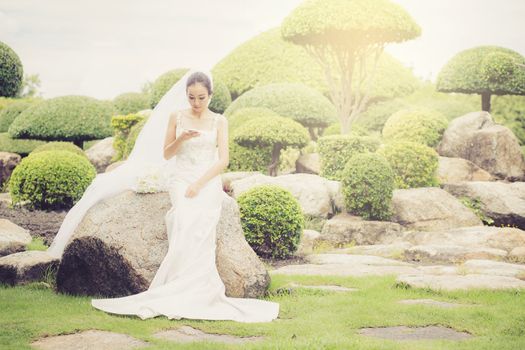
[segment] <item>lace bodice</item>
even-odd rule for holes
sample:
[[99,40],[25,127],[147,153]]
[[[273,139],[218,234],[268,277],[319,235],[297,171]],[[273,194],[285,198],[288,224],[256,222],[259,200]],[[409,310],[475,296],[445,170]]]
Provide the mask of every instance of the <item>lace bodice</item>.
[[[176,155],[176,162],[179,167],[186,167],[205,166],[216,160],[217,154],[217,122],[218,118],[215,114],[214,116],[211,130],[205,130],[197,129],[200,131],[200,135],[189,139],[183,142]],[[179,137],[183,130],[189,130],[184,125],[181,112],[179,110],[176,117],[176,137]]]

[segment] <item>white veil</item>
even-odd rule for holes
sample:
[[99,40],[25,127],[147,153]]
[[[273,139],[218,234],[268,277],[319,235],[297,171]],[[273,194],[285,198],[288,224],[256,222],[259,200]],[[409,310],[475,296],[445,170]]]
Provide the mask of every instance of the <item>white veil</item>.
[[199,71],[207,75],[212,83],[212,92],[213,88],[212,75],[208,69],[190,69],[181,79],[170,88],[157,104],[137,137],[134,147],[126,160],[116,168],[106,173],[97,174],[95,178],[86,189],[82,197],[67,213],[56,236],[47,251],[52,256],[60,258],[74,231],[90,207],[99,201],[117,194],[126,190],[136,190],[138,181],[146,174],[144,169],[157,169],[161,171],[168,162],[176,161],[176,156],[166,160],[163,155],[164,141],[170,114],[174,111],[182,109],[190,108],[186,93],[186,83],[189,76],[193,73]]

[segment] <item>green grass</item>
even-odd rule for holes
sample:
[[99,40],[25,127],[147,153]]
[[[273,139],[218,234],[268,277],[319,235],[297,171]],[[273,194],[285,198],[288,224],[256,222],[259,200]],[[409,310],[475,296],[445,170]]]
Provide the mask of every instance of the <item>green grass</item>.
[[[142,321],[139,317],[113,315],[91,308],[90,297],[79,297],[57,294],[42,283],[15,287],[0,286],[0,348],[13,349],[30,349],[29,343],[40,336],[63,334],[90,329],[98,329],[124,333],[153,343],[148,349],[397,349],[510,349],[525,349],[525,296],[523,291],[487,291],[437,292],[424,289],[412,289],[396,284],[394,276],[360,278],[316,276],[284,276],[274,275],[272,279],[269,299],[280,303],[280,319],[267,323],[239,323],[232,321],[180,320],[168,320],[165,316]],[[406,341],[396,342],[365,337],[357,334],[360,327],[391,326],[397,325],[419,326],[428,325],[442,325],[471,333],[475,338],[461,341]],[[183,344],[153,338],[151,334],[163,329],[174,328],[187,325],[209,332],[227,333],[234,335],[261,335],[267,337],[264,341],[252,344],[228,345],[220,343],[195,343]],[[360,289],[359,291],[344,293],[318,290],[298,289],[291,294],[277,293],[277,289],[293,281],[304,284],[336,284]],[[467,304],[453,309],[445,309],[431,306],[397,304],[398,300],[409,298],[432,298],[437,300]]]
[[47,250],[48,246],[46,245],[41,237],[32,237],[32,241],[26,246],[26,250],[35,250],[42,251]]

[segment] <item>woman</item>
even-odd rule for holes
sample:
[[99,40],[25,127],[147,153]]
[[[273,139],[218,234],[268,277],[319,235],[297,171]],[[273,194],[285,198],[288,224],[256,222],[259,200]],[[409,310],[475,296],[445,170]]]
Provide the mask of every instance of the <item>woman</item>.
[[[173,206],[165,215],[169,248],[148,289],[141,293],[124,297],[92,300],[92,306],[103,311],[117,314],[136,315],[143,319],[164,315],[171,319],[188,318],[192,319],[231,320],[242,322],[267,322],[278,317],[279,303],[252,298],[234,298],[225,296],[225,287],[215,266],[216,227],[220,217],[223,194],[220,174],[228,164],[228,121],[222,116],[207,109],[213,93],[211,75],[204,72],[190,71],[175,84],[159,103],[138,136],[133,150],[125,163],[98,180],[90,185],[85,194],[90,203],[107,196],[101,189],[109,190],[111,195],[134,184],[137,179],[129,175],[147,165],[162,165],[163,170],[170,174],[166,184]],[[56,235],[61,243],[53,241],[55,255],[62,252],[58,247],[63,247],[68,238],[65,230]],[[163,143],[158,142],[158,134],[162,130],[165,135]],[[69,221],[79,220],[80,212],[72,216]],[[175,112],[170,112],[170,108],[175,107]],[[189,104],[190,108],[179,108]],[[183,96],[185,104],[180,103]]]

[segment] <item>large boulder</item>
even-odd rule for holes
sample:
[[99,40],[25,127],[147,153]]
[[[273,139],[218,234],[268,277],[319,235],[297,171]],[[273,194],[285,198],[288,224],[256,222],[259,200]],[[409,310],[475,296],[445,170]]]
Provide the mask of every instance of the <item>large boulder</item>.
[[113,147],[113,143],[114,137],[108,137],[96,143],[85,151],[88,158],[95,167],[97,171],[97,173],[101,173],[105,172],[106,168],[111,164],[111,160],[116,153],[115,149]]
[[53,257],[44,251],[35,251],[33,250],[14,253],[0,258],[0,282],[11,285],[23,284],[44,279],[47,273],[48,274],[52,275],[58,267],[59,259]]
[[417,230],[428,231],[460,227],[482,225],[482,221],[477,217],[475,213],[464,205],[456,198],[447,192],[437,187],[420,187],[422,188],[402,189],[394,190],[393,195],[392,202],[394,214],[392,220],[410,229]]
[[231,188],[231,183],[238,180],[252,176],[257,174],[261,174],[260,172],[256,171],[236,171],[232,172],[226,172],[221,174],[221,178],[223,189],[226,193],[231,193],[232,189]]
[[27,245],[33,240],[29,232],[29,231],[17,225],[6,219],[0,218],[0,256],[8,255],[25,250]]
[[465,182],[454,184],[445,184],[443,189],[457,197],[465,196],[472,200],[480,203],[480,208],[484,215],[494,220],[494,225],[506,225],[515,226],[525,230],[525,182],[519,182],[507,183],[498,181],[496,182],[477,181],[473,182]]
[[525,179],[525,161],[522,154],[518,140],[511,130],[504,126],[495,124],[491,116],[488,112],[473,112],[457,118],[451,121],[447,129],[444,133],[441,141],[437,148],[439,154],[448,157],[459,157],[469,160],[498,178],[513,181]]
[[[59,291],[73,294],[88,295],[103,295],[113,297],[139,293],[147,289],[168,250],[168,243],[166,235],[165,216],[171,205],[169,193],[138,194],[132,191],[125,191],[116,196],[101,201],[90,208],[76,229],[64,251],[57,275],[57,286]],[[216,260],[218,271],[225,285],[227,295],[233,297],[258,297],[264,295],[269,283],[269,276],[263,264],[245,240],[240,221],[239,211],[236,201],[224,193],[221,217],[217,227],[217,237]]]
[[443,157],[439,156],[439,164],[437,172],[437,176],[440,183],[455,183],[465,181],[489,181],[493,180],[492,174],[482,169],[472,162],[463,158],[447,157]]
[[275,177],[260,174],[251,176],[235,181],[231,183],[232,194],[236,199],[243,193],[256,186],[266,184],[272,184],[277,185],[291,192],[294,197],[299,201],[304,214],[317,217],[331,217],[335,212],[335,208],[339,205],[340,199],[336,198],[340,187],[338,181],[332,181],[316,175],[310,174],[292,174],[277,176]]
[[7,152],[0,151],[0,186],[9,178],[11,174],[15,167],[19,164],[21,160],[21,156],[19,154]]

